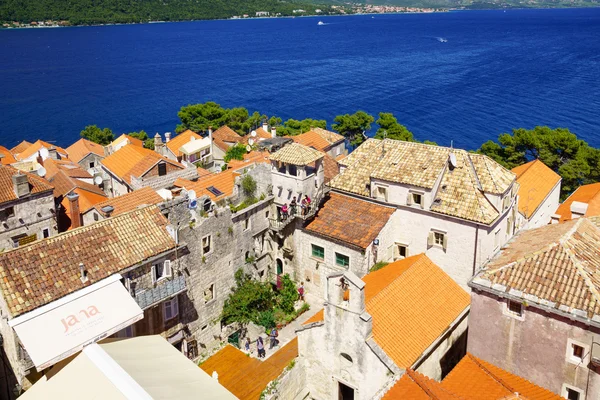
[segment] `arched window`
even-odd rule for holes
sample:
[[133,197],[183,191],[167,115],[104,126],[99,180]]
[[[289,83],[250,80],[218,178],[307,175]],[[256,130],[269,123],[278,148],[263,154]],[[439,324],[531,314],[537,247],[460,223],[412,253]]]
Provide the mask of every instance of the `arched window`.
[[353,363],[353,361],[350,355],[346,354],[348,353],[340,353],[340,354],[342,365],[347,366],[351,366]]

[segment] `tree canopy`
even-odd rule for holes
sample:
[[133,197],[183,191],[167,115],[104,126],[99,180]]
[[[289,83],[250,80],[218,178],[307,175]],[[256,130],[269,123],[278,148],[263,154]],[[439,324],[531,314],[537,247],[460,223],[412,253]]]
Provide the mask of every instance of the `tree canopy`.
[[244,160],[243,156],[247,153],[246,146],[242,144],[239,143],[235,145],[228,148],[224,157],[224,160],[227,164],[231,159],[238,160]]
[[348,139],[353,146],[359,146],[365,139],[364,133],[370,129],[375,117],[363,111],[358,111],[351,115],[347,114],[336,116],[332,128]]
[[144,147],[149,149],[154,150],[154,138],[150,138],[144,130],[140,130],[139,132],[132,132],[128,133],[129,136],[142,140],[144,143]]
[[398,123],[397,118],[391,113],[380,112],[378,115],[379,117],[376,122],[379,127],[375,135],[375,138],[380,139],[386,138],[398,140],[409,141],[415,141],[413,134],[408,130],[405,126]]
[[566,128],[558,128],[552,129],[546,126],[537,126],[531,130],[521,128],[515,129],[510,133],[504,133],[499,136],[497,143],[491,140],[484,143],[477,152],[487,155],[507,168],[511,169],[517,166],[536,159],[540,160],[562,177],[562,185],[561,192],[563,198],[581,185],[600,181],[600,149],[590,147],[587,142],[579,139]]
[[81,137],[96,143],[103,145],[108,145],[114,140],[114,136],[112,132],[109,128],[100,129],[97,125],[87,125],[80,133]]
[[228,109],[215,102],[209,101],[209,102],[185,106],[180,109],[178,116],[182,123],[176,126],[176,132],[179,133],[189,129],[195,132],[204,132],[210,127],[216,129],[224,125],[228,125],[232,129],[241,135],[245,135],[260,125],[267,117],[255,111],[251,115],[246,108],[239,107]]
[[[325,120],[317,120],[309,118],[302,120],[288,119],[283,125],[277,126],[277,136],[289,136],[298,135],[306,132],[313,128],[317,127],[325,129],[327,128],[327,124]],[[278,118],[280,122],[282,118]],[[272,120],[277,117],[273,117]],[[277,125],[276,123],[271,125]]]

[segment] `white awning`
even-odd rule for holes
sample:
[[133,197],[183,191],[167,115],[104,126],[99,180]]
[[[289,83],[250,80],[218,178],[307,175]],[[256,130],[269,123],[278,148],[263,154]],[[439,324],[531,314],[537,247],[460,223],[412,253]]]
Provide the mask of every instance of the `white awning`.
[[105,279],[55,301],[9,321],[9,325],[14,329],[37,369],[39,371],[81,350],[84,346],[98,341],[130,325],[143,318],[143,311],[120,282],[121,276],[116,274]]
[[204,149],[209,148],[211,144],[210,137],[204,137],[206,138],[191,140],[183,146],[178,150],[184,154],[189,155],[195,154],[199,152]]

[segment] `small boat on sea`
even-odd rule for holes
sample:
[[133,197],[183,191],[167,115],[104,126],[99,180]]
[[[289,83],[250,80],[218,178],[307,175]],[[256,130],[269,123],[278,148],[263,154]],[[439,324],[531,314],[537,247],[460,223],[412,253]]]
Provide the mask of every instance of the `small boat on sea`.
[[324,25],[326,24],[321,21],[319,21],[318,24],[319,26]]

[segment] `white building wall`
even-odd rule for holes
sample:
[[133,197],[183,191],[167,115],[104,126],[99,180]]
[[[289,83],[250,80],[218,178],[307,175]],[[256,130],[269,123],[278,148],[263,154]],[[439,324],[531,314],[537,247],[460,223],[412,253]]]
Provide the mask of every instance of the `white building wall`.
[[347,155],[347,152],[345,144],[345,140],[344,140],[332,146],[326,151],[328,155],[329,155],[334,158],[342,154]]
[[289,166],[286,166],[286,174],[279,172],[273,164],[271,173],[273,188],[273,193],[275,197],[275,203],[279,205],[289,204],[295,196],[299,206],[300,202],[300,196],[308,195],[312,199],[314,199],[316,191],[316,184],[317,174],[312,174],[306,177],[306,170],[302,167],[297,167],[297,176],[289,175],[288,170]]
[[550,223],[550,218],[556,211],[559,206],[561,182],[559,181],[547,197],[538,208],[530,218],[529,221],[525,221],[523,216],[523,222],[522,229],[531,229],[539,227],[546,225]]
[[[429,209],[433,200],[431,190],[414,186],[406,185],[402,185],[397,183],[374,179],[371,179],[371,197],[377,198],[377,187],[386,187],[388,191],[387,203],[395,205],[407,205],[408,193],[415,193],[422,194],[424,198],[423,201],[423,209]],[[421,209],[420,205],[417,204],[409,206],[416,208]]]

